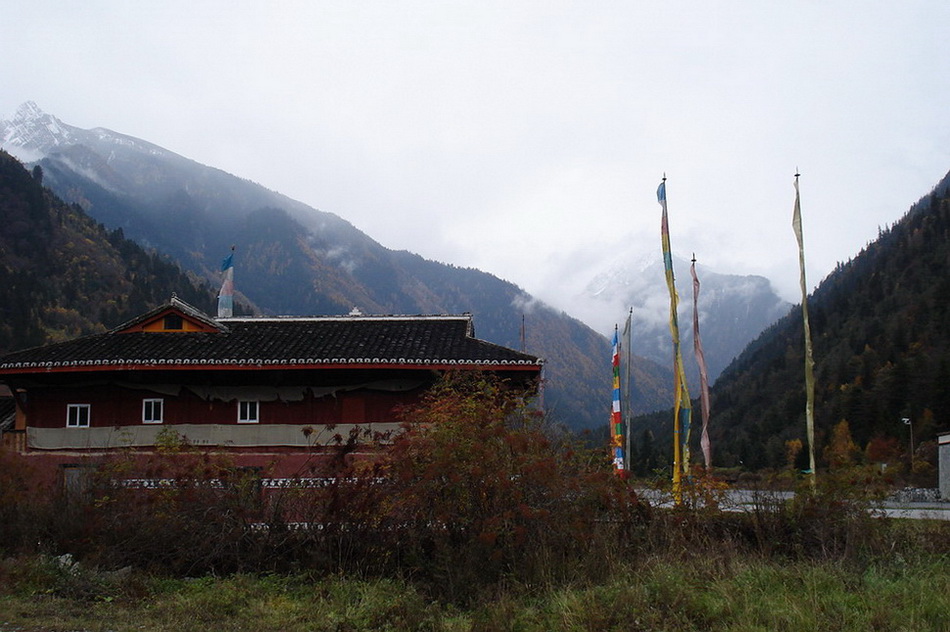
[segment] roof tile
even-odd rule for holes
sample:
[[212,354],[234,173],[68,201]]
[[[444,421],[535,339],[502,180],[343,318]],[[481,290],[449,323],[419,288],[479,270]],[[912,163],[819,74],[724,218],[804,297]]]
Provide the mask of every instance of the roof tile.
[[471,337],[471,316],[460,316],[358,316],[311,318],[241,318],[220,320],[225,327],[216,332],[109,332],[13,353],[0,358],[0,372],[9,373],[21,368],[107,364],[210,364],[219,366],[257,364],[354,364],[358,363],[391,364],[493,364],[538,365],[542,361],[536,357]]

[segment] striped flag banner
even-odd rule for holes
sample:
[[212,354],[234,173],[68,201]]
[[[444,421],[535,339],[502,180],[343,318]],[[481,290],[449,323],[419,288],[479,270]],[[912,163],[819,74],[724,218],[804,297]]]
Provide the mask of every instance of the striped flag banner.
[[619,474],[624,472],[625,468],[623,427],[621,410],[620,365],[620,356],[618,332],[615,328],[612,344],[612,405],[610,427],[612,442],[613,460],[615,471]]

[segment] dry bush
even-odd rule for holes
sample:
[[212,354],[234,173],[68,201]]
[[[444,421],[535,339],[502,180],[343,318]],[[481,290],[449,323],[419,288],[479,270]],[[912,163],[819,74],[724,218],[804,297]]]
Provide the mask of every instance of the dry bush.
[[55,517],[62,513],[55,503],[56,495],[48,482],[30,460],[19,454],[5,449],[0,449],[0,551],[9,554],[14,554],[34,551],[39,547],[44,547],[51,537],[51,531]]
[[82,529],[66,547],[94,564],[114,568],[129,566],[179,575],[238,571],[257,568],[266,557],[261,539],[253,527],[260,520],[261,500],[256,473],[236,468],[227,460],[183,447],[143,456],[134,452],[125,453],[103,462],[95,473],[90,487],[80,502],[74,502],[71,510]]
[[373,459],[338,458],[333,484],[310,505],[309,517],[321,527],[307,534],[321,561],[343,571],[406,576],[426,584],[441,597],[456,600],[503,580],[550,581],[606,571],[603,561],[630,540],[629,532],[644,523],[648,509],[639,502],[631,486],[612,474],[606,456],[578,449],[563,440],[552,439],[540,416],[517,391],[494,379],[460,374],[448,376],[434,388],[420,405],[404,411],[404,431]]

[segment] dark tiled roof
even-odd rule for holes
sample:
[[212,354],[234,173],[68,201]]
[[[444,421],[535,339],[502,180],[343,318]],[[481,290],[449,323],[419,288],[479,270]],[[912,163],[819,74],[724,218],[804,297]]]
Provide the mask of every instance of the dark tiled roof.
[[219,321],[226,326],[219,332],[143,332],[121,333],[119,329],[62,343],[16,352],[0,358],[0,373],[12,374],[19,370],[43,368],[50,370],[100,366],[212,365],[222,368],[267,365],[360,365],[371,364],[402,365],[491,365],[540,366],[540,358],[470,337],[471,317],[467,316],[360,316],[309,318],[236,318]]

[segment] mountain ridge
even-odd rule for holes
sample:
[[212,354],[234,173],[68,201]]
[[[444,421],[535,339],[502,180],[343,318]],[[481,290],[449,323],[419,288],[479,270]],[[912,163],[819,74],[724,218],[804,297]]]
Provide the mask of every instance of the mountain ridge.
[[[815,396],[816,456],[823,465],[823,451],[835,426],[846,421],[857,449],[868,452],[890,444],[892,463],[910,456],[900,454],[907,442],[908,424],[912,424],[917,441],[914,453],[915,473],[926,474],[935,457],[935,434],[950,429],[950,334],[945,326],[950,320],[950,172],[925,196],[849,261],[838,264],[807,299],[814,352],[816,389]],[[758,467],[781,467],[786,463],[786,441],[805,440],[804,342],[802,309],[799,305],[757,337],[724,372],[712,391],[713,422],[711,432],[719,464]]]
[[[577,430],[605,424],[609,408],[609,341],[578,321],[537,301],[520,288],[489,273],[450,266],[401,251],[387,249],[340,217],[292,200],[256,184],[168,152],[143,151],[147,141],[134,142],[120,134],[69,129],[71,144],[60,142],[38,159],[48,185],[69,202],[78,204],[95,219],[150,248],[169,254],[186,268],[210,280],[217,279],[219,258],[236,244],[236,284],[245,297],[265,313],[308,314],[346,313],[356,306],[366,313],[472,312],[485,340],[518,348],[523,306],[534,305],[536,310],[526,315],[528,351],[546,358],[546,400],[562,422]],[[651,410],[669,399],[665,368],[639,357],[634,370],[644,375],[637,398],[638,410]],[[3,139],[11,139],[10,122],[0,121]],[[40,146],[25,148],[39,154]]]
[[[0,149],[0,225],[5,227],[0,233],[0,353],[60,341],[103,331],[166,301],[174,293],[200,309],[208,310],[214,305],[214,291],[207,283],[186,274],[168,258],[146,250],[123,237],[121,230],[110,231],[86,215],[80,208],[66,204],[42,186],[42,169],[34,169],[32,176],[15,157]],[[236,307],[240,314],[246,307],[240,302]]]

